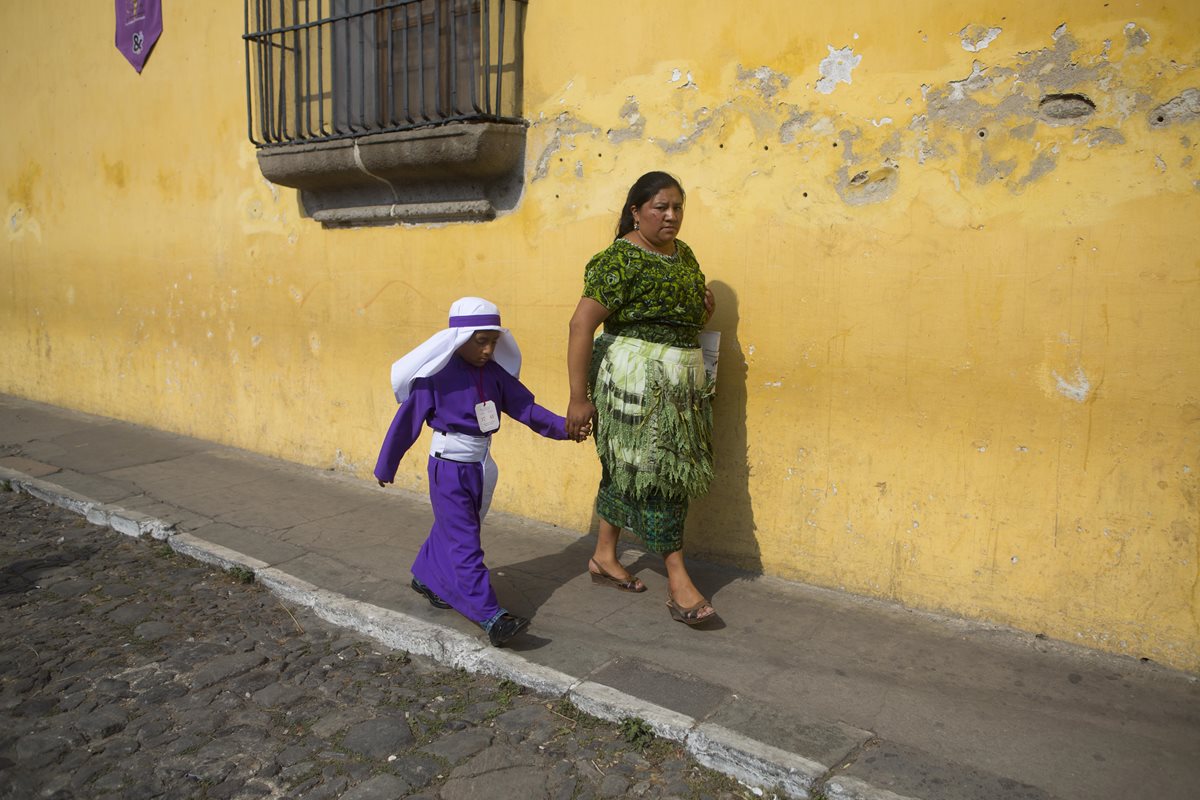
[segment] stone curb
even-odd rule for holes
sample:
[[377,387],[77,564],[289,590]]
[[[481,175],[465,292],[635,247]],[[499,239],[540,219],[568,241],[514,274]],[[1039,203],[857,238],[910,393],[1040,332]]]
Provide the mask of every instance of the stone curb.
[[165,540],[175,532],[175,525],[139,512],[117,506],[98,502],[53,483],[40,479],[30,477],[10,469],[0,467],[0,480],[8,481],[13,487],[41,500],[85,517],[89,523],[110,528],[122,534],[134,537],[150,536],[159,540]]
[[[778,786],[788,797],[807,798],[829,771],[828,767],[795,754],[758,741],[712,723],[702,723],[689,735],[687,744],[689,752],[702,764],[732,777],[744,783],[771,788]],[[883,798],[864,798],[860,800],[886,800]]]
[[856,778],[845,776],[838,776],[828,780],[823,789],[828,800],[915,800],[914,798],[894,793],[890,791],[874,787]]
[[483,645],[483,640],[397,611],[354,600],[319,587],[244,554],[176,530],[173,524],[116,506],[100,503],[58,485],[0,466],[0,481],[7,481],[14,489],[78,514],[94,524],[106,526],[125,535],[166,540],[175,552],[225,570],[237,568],[253,571],[255,580],[280,598],[310,610],[329,623],[364,634],[394,649],[425,656],[448,666],[508,679],[543,694],[568,699],[587,714],[612,722],[634,717],[644,720],[658,736],[679,742],[700,763],[752,787],[785,792],[785,797],[807,800],[820,788],[829,800],[918,800],[880,789],[855,778],[840,776],[821,781],[830,771],[826,766],[711,723],[702,722],[599,683],[583,680],[528,661],[515,652]]
[[613,722],[632,717],[640,718],[649,724],[656,735],[686,744],[690,734],[698,722],[693,718],[622,692],[606,685],[584,680],[573,687],[567,696],[577,707],[593,716]]

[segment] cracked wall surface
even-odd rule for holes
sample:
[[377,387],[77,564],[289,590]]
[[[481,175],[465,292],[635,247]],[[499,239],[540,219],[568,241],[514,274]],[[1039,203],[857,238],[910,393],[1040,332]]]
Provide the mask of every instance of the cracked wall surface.
[[[547,407],[566,407],[565,333],[587,260],[611,240],[621,199],[636,176],[653,168],[678,174],[688,193],[683,233],[715,288],[723,349],[715,410],[717,480],[689,517],[688,552],[766,573],[1022,629],[1194,670],[1200,669],[1200,263],[1200,4],[1178,0],[1055,5],[1037,2],[929,4],[902,14],[881,0],[841,6],[761,0],[676,7],[641,5],[635,18],[602,3],[530,3],[524,34],[524,116],[529,120],[521,201],[492,222],[329,231],[301,216],[295,193],[262,180],[246,131],[240,10],[188,3],[140,76],[96,33],[112,23],[98,6],[65,20],[46,4],[6,4],[0,17],[7,30],[60,30],[61,36],[12,40],[0,84],[9,119],[0,167],[8,248],[0,261],[0,390],[214,440],[366,478],[394,406],[386,375],[391,361],[441,326],[455,297],[477,293],[498,302],[525,355],[522,377]],[[555,448],[511,424],[495,443],[504,471],[495,506],[586,533],[599,469],[588,448]],[[412,458],[397,477],[402,487],[423,492],[424,465]]]

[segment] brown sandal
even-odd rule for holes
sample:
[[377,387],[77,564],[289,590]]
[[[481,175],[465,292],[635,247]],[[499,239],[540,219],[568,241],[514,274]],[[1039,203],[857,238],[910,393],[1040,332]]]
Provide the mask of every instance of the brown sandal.
[[[702,597],[699,602],[689,607],[682,607],[674,601],[673,597],[669,593],[667,603],[672,618],[689,626],[694,626],[715,619],[717,615],[709,601]],[[711,609],[712,613],[700,616],[699,612],[705,608]]]
[[594,559],[589,559],[589,566],[588,570],[593,584],[612,587],[622,591],[637,593],[645,592],[647,588],[641,580],[632,576],[626,580],[619,579],[605,572]]

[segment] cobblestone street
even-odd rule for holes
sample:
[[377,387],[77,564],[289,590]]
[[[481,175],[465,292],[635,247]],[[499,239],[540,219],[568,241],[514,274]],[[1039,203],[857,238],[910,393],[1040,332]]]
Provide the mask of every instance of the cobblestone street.
[[566,701],[541,696],[505,681],[458,672],[334,628],[301,609],[290,609],[265,589],[209,566],[182,558],[160,541],[128,538],[0,485],[0,637],[0,798],[342,798],[357,800],[400,798],[553,798],[557,800],[609,797],[725,799],[751,797],[750,790],[696,764],[672,742],[656,740],[634,720],[617,726],[583,715]]

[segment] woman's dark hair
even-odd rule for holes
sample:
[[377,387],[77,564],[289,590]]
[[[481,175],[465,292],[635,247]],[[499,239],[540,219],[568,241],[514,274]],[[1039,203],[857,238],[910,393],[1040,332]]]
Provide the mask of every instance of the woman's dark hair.
[[686,197],[683,188],[677,179],[665,172],[659,171],[652,171],[641,176],[630,188],[621,212],[616,232],[615,239],[621,238],[634,229],[633,207],[640,207],[653,198],[659,191],[669,188],[676,188],[682,197]]

